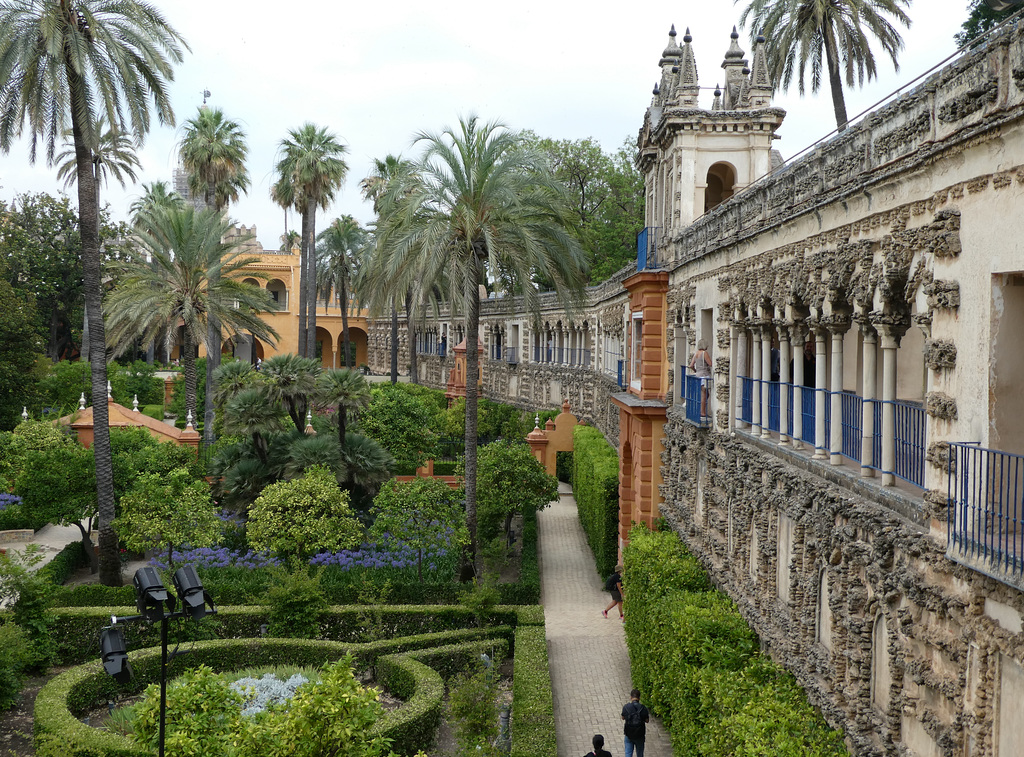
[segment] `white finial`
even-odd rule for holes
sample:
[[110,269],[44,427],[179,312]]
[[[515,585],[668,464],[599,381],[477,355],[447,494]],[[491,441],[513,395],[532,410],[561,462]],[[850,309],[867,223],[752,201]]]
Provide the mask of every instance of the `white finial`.
[[539,413],[535,415],[535,428],[539,429]]
[[28,421],[29,417],[27,410],[27,406],[23,408],[23,412],[21,415],[23,421]]
[[307,413],[306,420],[307,425],[311,425],[312,417],[311,413],[311,409],[307,409]]
[[79,410],[84,410],[86,407],[86,399],[83,391],[80,396],[79,403]]
[[133,399],[133,412],[139,412],[139,402],[136,394]]
[[193,430],[192,415],[191,409],[189,409],[186,416],[186,425],[185,430]]
[[112,382],[108,381],[108,387],[107,385],[108,395],[108,400],[112,400],[112,388],[111,383]]

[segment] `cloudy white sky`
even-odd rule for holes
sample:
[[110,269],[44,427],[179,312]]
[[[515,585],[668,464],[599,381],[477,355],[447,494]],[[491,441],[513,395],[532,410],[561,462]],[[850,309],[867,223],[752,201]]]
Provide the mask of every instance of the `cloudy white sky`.
[[[229,210],[238,223],[258,226],[258,238],[265,248],[276,249],[285,224],[284,212],[268,199],[277,147],[286,132],[307,120],[331,128],[349,148],[349,177],[335,204],[318,218],[318,227],[346,212],[365,223],[373,220],[372,208],[359,197],[358,185],[375,159],[390,153],[415,154],[410,137],[419,130],[438,130],[470,112],[557,139],[596,138],[609,152],[636,135],[660,72],[658,64],[671,25],[691,29],[705,107],[709,107],[731,31],[746,1],[710,0],[700,3],[647,0],[637,4],[594,0],[525,0],[510,4],[455,0],[433,3],[405,0],[340,2],[323,0],[157,0],[158,5],[191,46],[170,88],[178,127],[154,127],[140,153],[143,169],[138,182],[172,179],[181,122],[195,114],[206,88],[210,103],[241,123],[249,138],[251,191]],[[915,23],[906,33],[899,74],[880,60],[881,78],[847,95],[848,113],[857,114],[954,52],[953,36],[965,18],[968,0],[917,0],[909,11]],[[787,158],[828,133],[835,126],[829,94],[800,97],[794,91],[776,95],[776,103],[789,111],[776,145]],[[24,140],[0,158],[0,199],[8,201],[23,191],[64,191],[43,159],[30,166]],[[142,186],[119,187],[116,183],[102,190],[115,218],[123,219]],[[741,28],[741,46],[750,54],[748,31]],[[293,212],[289,227],[299,225]]]

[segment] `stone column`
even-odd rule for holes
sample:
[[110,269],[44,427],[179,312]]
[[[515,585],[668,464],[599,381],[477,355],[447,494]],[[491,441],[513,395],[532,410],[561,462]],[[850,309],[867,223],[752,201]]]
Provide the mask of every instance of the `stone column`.
[[861,323],[860,327],[863,339],[862,352],[862,392],[863,396],[861,424],[862,428],[861,451],[861,476],[866,478],[873,477],[876,463],[873,456],[875,401],[877,397],[876,379],[877,369],[877,333],[869,323]]
[[733,428],[746,428],[746,422],[742,420],[743,386],[742,378],[747,374],[747,331],[742,321],[737,321],[733,327],[736,344],[734,360],[729,368],[732,374],[734,391],[733,412]]
[[751,395],[752,413],[751,433],[758,436],[761,434],[762,418],[760,383],[762,376],[762,363],[761,354],[762,342],[758,335],[759,327],[755,326],[752,330],[751,337],[751,360],[750,365],[751,369],[752,389]]
[[897,353],[899,338],[893,326],[881,326],[878,331],[881,337],[882,359],[883,363],[881,457],[882,486],[892,486],[895,482],[895,414]]
[[827,378],[826,329],[819,326],[812,329],[815,342],[815,451],[813,457],[817,459],[825,459],[828,455],[829,444],[825,436],[825,415],[827,391],[826,386]]
[[791,350],[788,325],[783,322],[778,327],[780,351],[780,442],[780,446],[788,446],[790,442],[788,432],[791,409],[789,399],[789,384],[791,380],[790,370]]
[[804,372],[804,347],[807,336],[807,328],[802,324],[795,324],[789,328],[792,336],[793,368],[793,376],[792,380],[794,385],[793,400],[793,410],[794,414],[793,423],[792,445],[794,449],[801,449],[803,445],[803,398],[805,377]]
[[842,465],[842,407],[843,375],[844,366],[843,359],[844,336],[850,325],[849,322],[837,322],[829,325],[832,341],[831,412],[830,445],[830,465]]
[[771,437],[770,424],[770,389],[771,367],[771,330],[770,321],[766,321],[761,330],[761,376],[762,382],[760,387],[761,401],[761,438],[767,438]]

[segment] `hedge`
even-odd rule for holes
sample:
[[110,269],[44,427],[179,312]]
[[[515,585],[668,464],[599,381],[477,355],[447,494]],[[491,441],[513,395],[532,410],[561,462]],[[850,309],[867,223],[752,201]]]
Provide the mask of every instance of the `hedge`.
[[68,544],[49,562],[41,567],[37,573],[46,576],[48,581],[59,586],[75,573],[81,567],[89,565],[89,558],[86,552],[85,546],[82,541],[76,541]]
[[542,625],[520,625],[515,629],[515,649],[513,667],[513,708],[511,716],[511,757],[549,757],[557,753],[553,703],[545,630]]
[[674,753],[719,757],[740,754],[770,754],[782,757],[838,757],[846,755],[841,732],[830,729],[791,675],[760,651],[759,640],[728,597],[712,589],[707,574],[672,531],[652,533],[641,527],[633,528],[624,558],[626,632],[633,680],[653,714],[660,716],[671,737]]
[[618,544],[619,510],[618,487],[619,462],[617,453],[607,442],[599,430],[594,427],[577,425],[574,429],[573,490],[581,523],[596,562],[598,572],[603,579],[611,574],[618,561]]

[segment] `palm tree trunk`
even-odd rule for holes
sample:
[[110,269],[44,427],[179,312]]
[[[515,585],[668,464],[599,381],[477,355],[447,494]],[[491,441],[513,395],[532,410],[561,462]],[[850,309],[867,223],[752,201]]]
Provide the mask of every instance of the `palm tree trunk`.
[[[212,445],[215,439],[214,432],[214,422],[215,416],[214,401],[213,374],[220,364],[221,352],[221,325],[218,318],[211,311],[208,316],[206,374],[205,379],[204,424],[204,442]],[[214,182],[208,182],[206,204],[212,210],[219,212],[220,208],[216,208],[216,188]],[[216,287],[218,277],[215,273],[208,281],[208,290]]]
[[343,401],[338,403],[338,409],[339,444],[341,448],[344,448],[346,443],[347,423],[347,409]]
[[299,320],[297,346],[298,356],[307,357],[306,349],[307,329],[307,289],[306,285],[307,271],[309,214],[304,210],[302,214],[302,238],[300,244],[300,270],[299,293]]
[[306,201],[306,213],[309,217],[309,228],[303,232],[307,234],[307,306],[308,310],[307,323],[306,357],[316,358],[316,260],[315,237],[315,222],[316,202],[311,198]]
[[830,29],[825,29],[823,34],[825,51],[829,75],[829,80],[837,126],[837,130],[841,132],[847,128],[848,120],[843,89],[841,68],[839,62],[838,52],[835,41]]
[[478,385],[477,380],[479,372],[478,333],[480,308],[479,293],[479,260],[475,254],[472,259],[472,269],[466,283],[466,361],[465,458],[465,497],[466,519],[470,537],[469,552],[469,566],[463,566],[464,578],[468,577],[466,568],[471,568],[476,576],[481,574],[476,569],[478,551],[477,532],[477,491]]
[[342,276],[340,280],[341,318],[342,316],[342,333],[344,356],[344,364],[345,368],[351,368],[352,366],[348,320],[348,298],[346,282],[346,276]]
[[[90,150],[85,144],[77,106],[72,105],[72,132],[76,158],[84,291],[88,316],[93,414],[93,445],[97,491],[97,506],[99,533],[99,570],[101,583],[110,586],[121,586],[121,569],[117,536],[112,526],[115,515],[112,458],[109,431],[105,334],[102,313],[102,274],[95,178],[93,174]],[[83,100],[83,83],[68,61],[66,65],[72,104]]]
[[196,414],[197,394],[197,375],[196,368],[195,347],[190,333],[186,327],[184,332],[182,348],[182,364],[184,368],[185,386],[185,396],[186,416],[191,411],[193,423],[198,423]]
[[392,307],[391,328],[390,361],[390,380],[392,384],[396,384],[398,380],[398,318],[397,307],[393,302]]
[[414,335],[414,320],[412,308],[412,293],[408,290],[405,302],[407,326],[407,344],[409,352],[410,379],[411,383],[418,384],[418,365],[415,340]]

